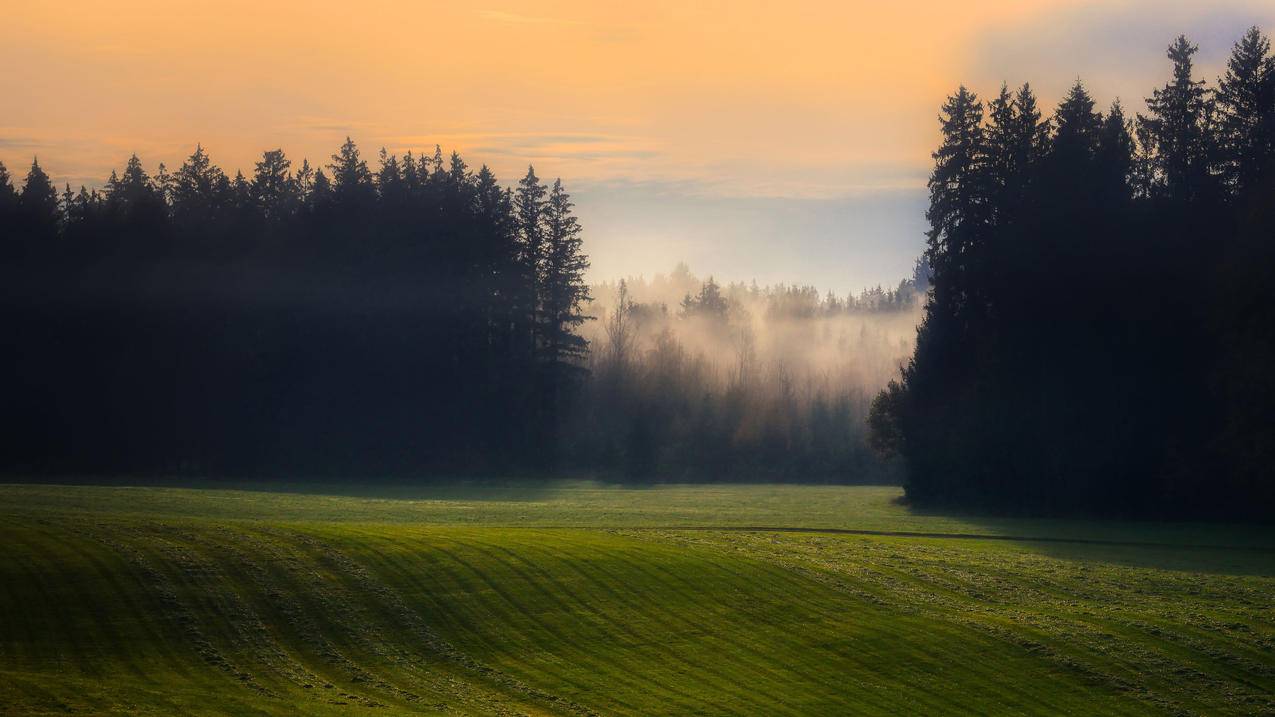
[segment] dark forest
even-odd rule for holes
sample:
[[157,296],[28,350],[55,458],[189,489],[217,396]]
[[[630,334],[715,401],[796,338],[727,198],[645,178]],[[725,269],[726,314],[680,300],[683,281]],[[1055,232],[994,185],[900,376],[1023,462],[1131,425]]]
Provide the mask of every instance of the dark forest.
[[870,420],[874,445],[906,463],[906,496],[916,504],[1049,513],[1093,512],[1148,516],[1240,516],[1268,519],[1275,504],[1275,318],[1270,293],[1275,281],[1275,65],[1268,40],[1254,27],[1235,45],[1224,75],[1212,86],[1194,77],[1194,45],[1181,36],[1168,48],[1171,78],[1147,98],[1148,114],[1128,117],[1118,101],[1103,113],[1078,81],[1048,120],[1043,118],[1030,87],[1002,88],[986,105],[963,86],[941,108],[942,141],[930,180],[929,245],[934,280],[914,354],[899,379],[876,398]]
[[[1213,86],[1194,77],[1192,43],[1181,37],[1169,48],[1170,79],[1147,98],[1147,113],[1128,116],[1119,101],[1102,111],[1079,80],[1048,118],[1028,85],[1002,89],[986,103],[964,86],[944,103],[930,191],[928,247],[915,275],[893,288],[843,300],[800,285],[758,288],[682,278],[680,302],[632,297],[630,283],[588,286],[582,229],[561,181],[546,185],[532,171],[508,189],[485,166],[473,172],[458,155],[382,155],[372,168],[350,140],[321,168],[294,164],[279,150],[265,152],[249,176],[225,174],[200,147],[177,169],[148,172],[136,155],[99,190],[56,188],[36,160],[21,183],[0,166],[3,319],[13,338],[1,364],[8,382],[1,470],[14,475],[345,476],[532,475],[566,471],[636,480],[773,480],[853,482],[902,480],[913,503],[1027,512],[1266,517],[1274,503],[1275,331],[1269,294],[1275,263],[1275,65],[1267,39],[1254,28],[1236,44],[1224,75]],[[860,351],[853,367],[810,358],[829,336]],[[914,341],[900,344],[878,319],[922,316]],[[758,331],[771,333],[775,345],[807,348],[758,356]]]
[[374,173],[348,140],[324,171],[303,163],[295,172],[281,150],[264,153],[251,178],[226,176],[199,148],[175,171],[148,176],[137,156],[101,190],[57,193],[38,164],[33,164],[19,195],[0,177],[0,210],[5,231],[4,321],[18,341],[5,357],[5,373],[16,378],[7,405],[4,456],[9,471],[221,475],[368,476],[447,471],[481,472],[553,465],[562,403],[580,376],[585,343],[576,333],[587,292],[579,224],[560,181],[548,187],[530,170],[513,191],[503,189],[486,167],[472,173],[460,157],[383,157]]

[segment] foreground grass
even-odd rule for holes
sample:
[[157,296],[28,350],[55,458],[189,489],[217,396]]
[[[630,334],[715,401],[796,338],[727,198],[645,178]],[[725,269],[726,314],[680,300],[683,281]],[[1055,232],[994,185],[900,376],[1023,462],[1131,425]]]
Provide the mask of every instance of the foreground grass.
[[[845,714],[849,713],[1080,714],[1258,714],[1275,711],[1275,563],[1269,529],[982,519],[911,514],[893,502],[898,490],[885,488],[679,487],[639,490],[571,483],[383,490],[371,496],[141,488],[1,486],[0,511],[0,713],[389,714],[439,711],[472,714]],[[875,531],[881,534],[783,532],[753,528],[814,528]]]

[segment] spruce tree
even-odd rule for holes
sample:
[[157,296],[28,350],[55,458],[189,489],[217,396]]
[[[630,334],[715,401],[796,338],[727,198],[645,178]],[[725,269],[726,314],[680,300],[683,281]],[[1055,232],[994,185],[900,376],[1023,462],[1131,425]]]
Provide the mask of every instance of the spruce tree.
[[527,350],[534,355],[543,341],[542,320],[543,291],[541,281],[545,257],[544,224],[547,190],[534,171],[534,167],[529,166],[526,174],[519,182],[514,192],[514,207],[517,226],[520,257],[519,261],[527,275],[526,297],[523,303],[526,312]]
[[590,297],[585,275],[589,265],[588,257],[582,253],[581,227],[573,212],[573,205],[559,178],[552,186],[544,210],[544,235],[545,249],[541,281],[545,320],[545,361],[552,366],[577,365],[587,352],[587,341],[575,333],[575,329],[587,319],[581,309]]
[[402,176],[406,191],[410,194],[417,192],[421,185],[421,178],[420,169],[414,156],[412,151],[410,150],[405,153],[402,164]]
[[165,163],[161,162],[158,166],[156,174],[153,180],[153,184],[160,200],[166,207],[171,205],[174,181],[174,177],[168,171]]
[[1147,102],[1149,116],[1141,120],[1147,125],[1155,173],[1156,185],[1164,196],[1173,201],[1188,201],[1211,196],[1213,180],[1210,171],[1214,153],[1209,126],[1214,108],[1204,82],[1193,79],[1193,56],[1199,48],[1180,35],[1168,49],[1167,55],[1173,64],[1173,79],[1162,88],[1155,90]]
[[21,216],[21,225],[28,241],[34,242],[27,248],[31,251],[39,251],[44,249],[48,242],[56,238],[60,221],[60,212],[57,192],[50,179],[38,163],[38,159],[34,159],[19,197],[17,209]]
[[331,181],[333,200],[345,218],[352,219],[372,208],[376,199],[376,191],[372,174],[367,164],[361,157],[358,148],[348,136],[345,142],[331,158],[331,162],[328,166],[332,173]]
[[1094,111],[1095,103],[1082,82],[1076,81],[1061,103],[1054,117],[1055,131],[1051,151],[1054,159],[1074,165],[1081,165],[1091,161],[1096,150],[1102,123],[1102,116]]
[[1271,170],[1275,153],[1275,58],[1270,55],[1271,43],[1256,27],[1252,27],[1234,46],[1225,73],[1219,80],[1216,95],[1218,114],[1218,135],[1222,182],[1229,191],[1240,195],[1259,185]]
[[1010,221],[1017,206],[1015,198],[1022,190],[1021,174],[1024,168],[1019,165],[1018,139],[1019,125],[1014,99],[1006,84],[1002,83],[999,93],[989,104],[986,130],[986,159],[985,168],[990,196],[993,222],[1000,224]]
[[930,205],[926,215],[931,227],[928,233],[928,257],[934,273],[935,286],[944,288],[935,298],[947,304],[946,310],[959,311],[970,298],[970,286],[966,279],[987,239],[991,213],[991,204],[987,181],[985,136],[982,124],[983,106],[974,93],[962,86],[944,103],[939,120],[944,142],[933,154],[935,166],[928,183],[930,191]]
[[1052,124],[1050,120],[1043,120],[1035,95],[1029,83],[1024,83],[1016,92],[1014,100],[1017,129],[1016,136],[1016,163],[1025,169],[1035,162],[1042,156],[1049,146]]
[[315,173],[307,159],[303,159],[302,165],[296,174],[295,178],[297,197],[300,204],[304,205],[308,199],[315,179]]
[[290,172],[291,163],[280,148],[264,152],[261,160],[256,162],[250,191],[253,200],[269,225],[276,225],[287,220],[295,213],[300,201],[300,193],[297,181],[292,176]]
[[229,203],[229,181],[223,171],[213,163],[201,145],[197,145],[195,151],[188,157],[173,175],[171,192],[173,216],[178,225],[184,229],[204,234],[211,230],[220,215]]
[[309,193],[309,205],[312,212],[328,212],[333,202],[333,191],[331,182],[321,168],[314,173],[313,184]]
[[18,202],[18,194],[13,185],[12,179],[8,171],[3,162],[0,162],[0,213],[8,212],[16,209]]
[[389,154],[383,146],[379,155],[379,167],[375,177],[375,181],[380,199],[384,203],[389,207],[400,208],[406,204],[408,196],[407,192],[408,184],[397,156]]
[[1135,177],[1135,148],[1129,120],[1125,116],[1121,103],[1116,99],[1103,120],[1098,135],[1095,159],[1099,195],[1104,203],[1122,205],[1132,197],[1130,181]]

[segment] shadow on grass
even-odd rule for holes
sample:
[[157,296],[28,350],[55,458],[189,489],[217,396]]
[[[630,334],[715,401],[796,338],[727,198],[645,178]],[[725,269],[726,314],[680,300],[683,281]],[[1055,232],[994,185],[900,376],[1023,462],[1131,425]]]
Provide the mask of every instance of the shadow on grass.
[[73,486],[119,488],[153,488],[234,491],[364,499],[417,501],[424,500],[463,500],[469,502],[495,501],[506,502],[535,502],[550,496],[562,487],[564,481],[535,478],[457,478],[453,477],[348,479],[332,478],[269,480],[262,479],[125,476],[9,476],[0,478],[0,483],[21,484],[37,486]]
[[895,502],[913,516],[957,520],[978,528],[974,531],[989,538],[1008,542],[1024,550],[1068,561],[1111,564],[1132,567],[1214,574],[1275,576],[1275,524],[1203,522],[1085,517],[1036,517],[952,510],[911,505],[904,495]]

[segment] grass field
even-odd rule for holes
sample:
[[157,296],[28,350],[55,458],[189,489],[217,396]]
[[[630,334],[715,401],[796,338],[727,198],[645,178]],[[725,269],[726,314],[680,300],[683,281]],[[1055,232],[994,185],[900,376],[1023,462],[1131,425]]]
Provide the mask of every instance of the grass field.
[[1272,528],[1000,519],[914,513],[896,504],[894,488],[761,486],[632,488],[567,482],[382,488],[370,493],[301,486],[266,489],[0,486],[0,714],[630,714],[1275,714],[1275,532]]

